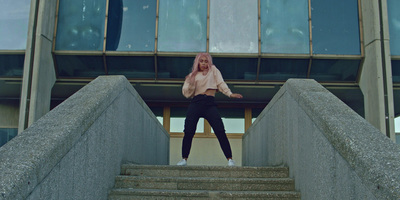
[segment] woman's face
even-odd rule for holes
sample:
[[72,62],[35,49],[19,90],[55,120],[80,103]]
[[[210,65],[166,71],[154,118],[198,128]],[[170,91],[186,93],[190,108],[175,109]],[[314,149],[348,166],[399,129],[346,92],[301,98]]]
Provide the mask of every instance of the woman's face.
[[209,65],[208,67],[208,62],[207,57],[203,56],[201,58],[200,56],[199,63],[199,69],[200,71],[204,71],[204,70],[208,69]]

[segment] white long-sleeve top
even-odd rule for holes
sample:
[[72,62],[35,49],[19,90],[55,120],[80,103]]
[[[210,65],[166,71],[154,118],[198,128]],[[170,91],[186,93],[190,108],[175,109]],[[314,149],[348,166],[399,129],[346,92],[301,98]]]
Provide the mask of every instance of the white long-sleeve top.
[[182,88],[182,92],[185,97],[187,98],[191,98],[199,94],[205,93],[204,92],[208,89],[216,89],[221,92],[225,95],[229,97],[232,93],[228,86],[227,85],[224,81],[222,76],[219,70],[213,65],[205,75],[204,76],[202,72],[198,72],[195,77],[195,83],[191,85],[189,80],[190,75],[186,79]]

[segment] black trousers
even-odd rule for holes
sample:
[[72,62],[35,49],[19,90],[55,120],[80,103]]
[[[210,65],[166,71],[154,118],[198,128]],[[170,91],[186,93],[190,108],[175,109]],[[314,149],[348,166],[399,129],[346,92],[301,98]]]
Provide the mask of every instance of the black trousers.
[[188,108],[185,121],[184,130],[184,136],[182,146],[182,158],[188,158],[190,151],[192,143],[193,138],[195,134],[196,129],[200,116],[207,120],[213,129],[222,149],[223,152],[226,158],[231,158],[232,154],[230,144],[225,132],[224,124],[223,123],[214,100],[214,96],[200,95],[196,95],[192,100]]

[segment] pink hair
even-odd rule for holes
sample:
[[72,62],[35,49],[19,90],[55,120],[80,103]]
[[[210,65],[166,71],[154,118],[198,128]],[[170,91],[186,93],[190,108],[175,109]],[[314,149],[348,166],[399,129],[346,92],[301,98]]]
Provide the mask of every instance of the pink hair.
[[212,58],[210,54],[208,53],[200,53],[196,55],[192,68],[192,72],[188,75],[187,74],[186,78],[190,78],[190,83],[194,83],[195,79],[195,77],[199,71],[199,61],[202,56],[206,57],[208,61],[208,69],[204,71],[203,70],[203,74],[207,74],[209,70],[213,65]]

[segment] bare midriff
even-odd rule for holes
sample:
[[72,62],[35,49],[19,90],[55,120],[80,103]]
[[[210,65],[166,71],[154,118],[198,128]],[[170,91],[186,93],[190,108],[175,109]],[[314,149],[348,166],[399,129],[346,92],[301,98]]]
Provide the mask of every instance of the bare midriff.
[[215,96],[215,94],[217,90],[215,89],[208,89],[203,93],[201,93],[201,94],[209,96]]

